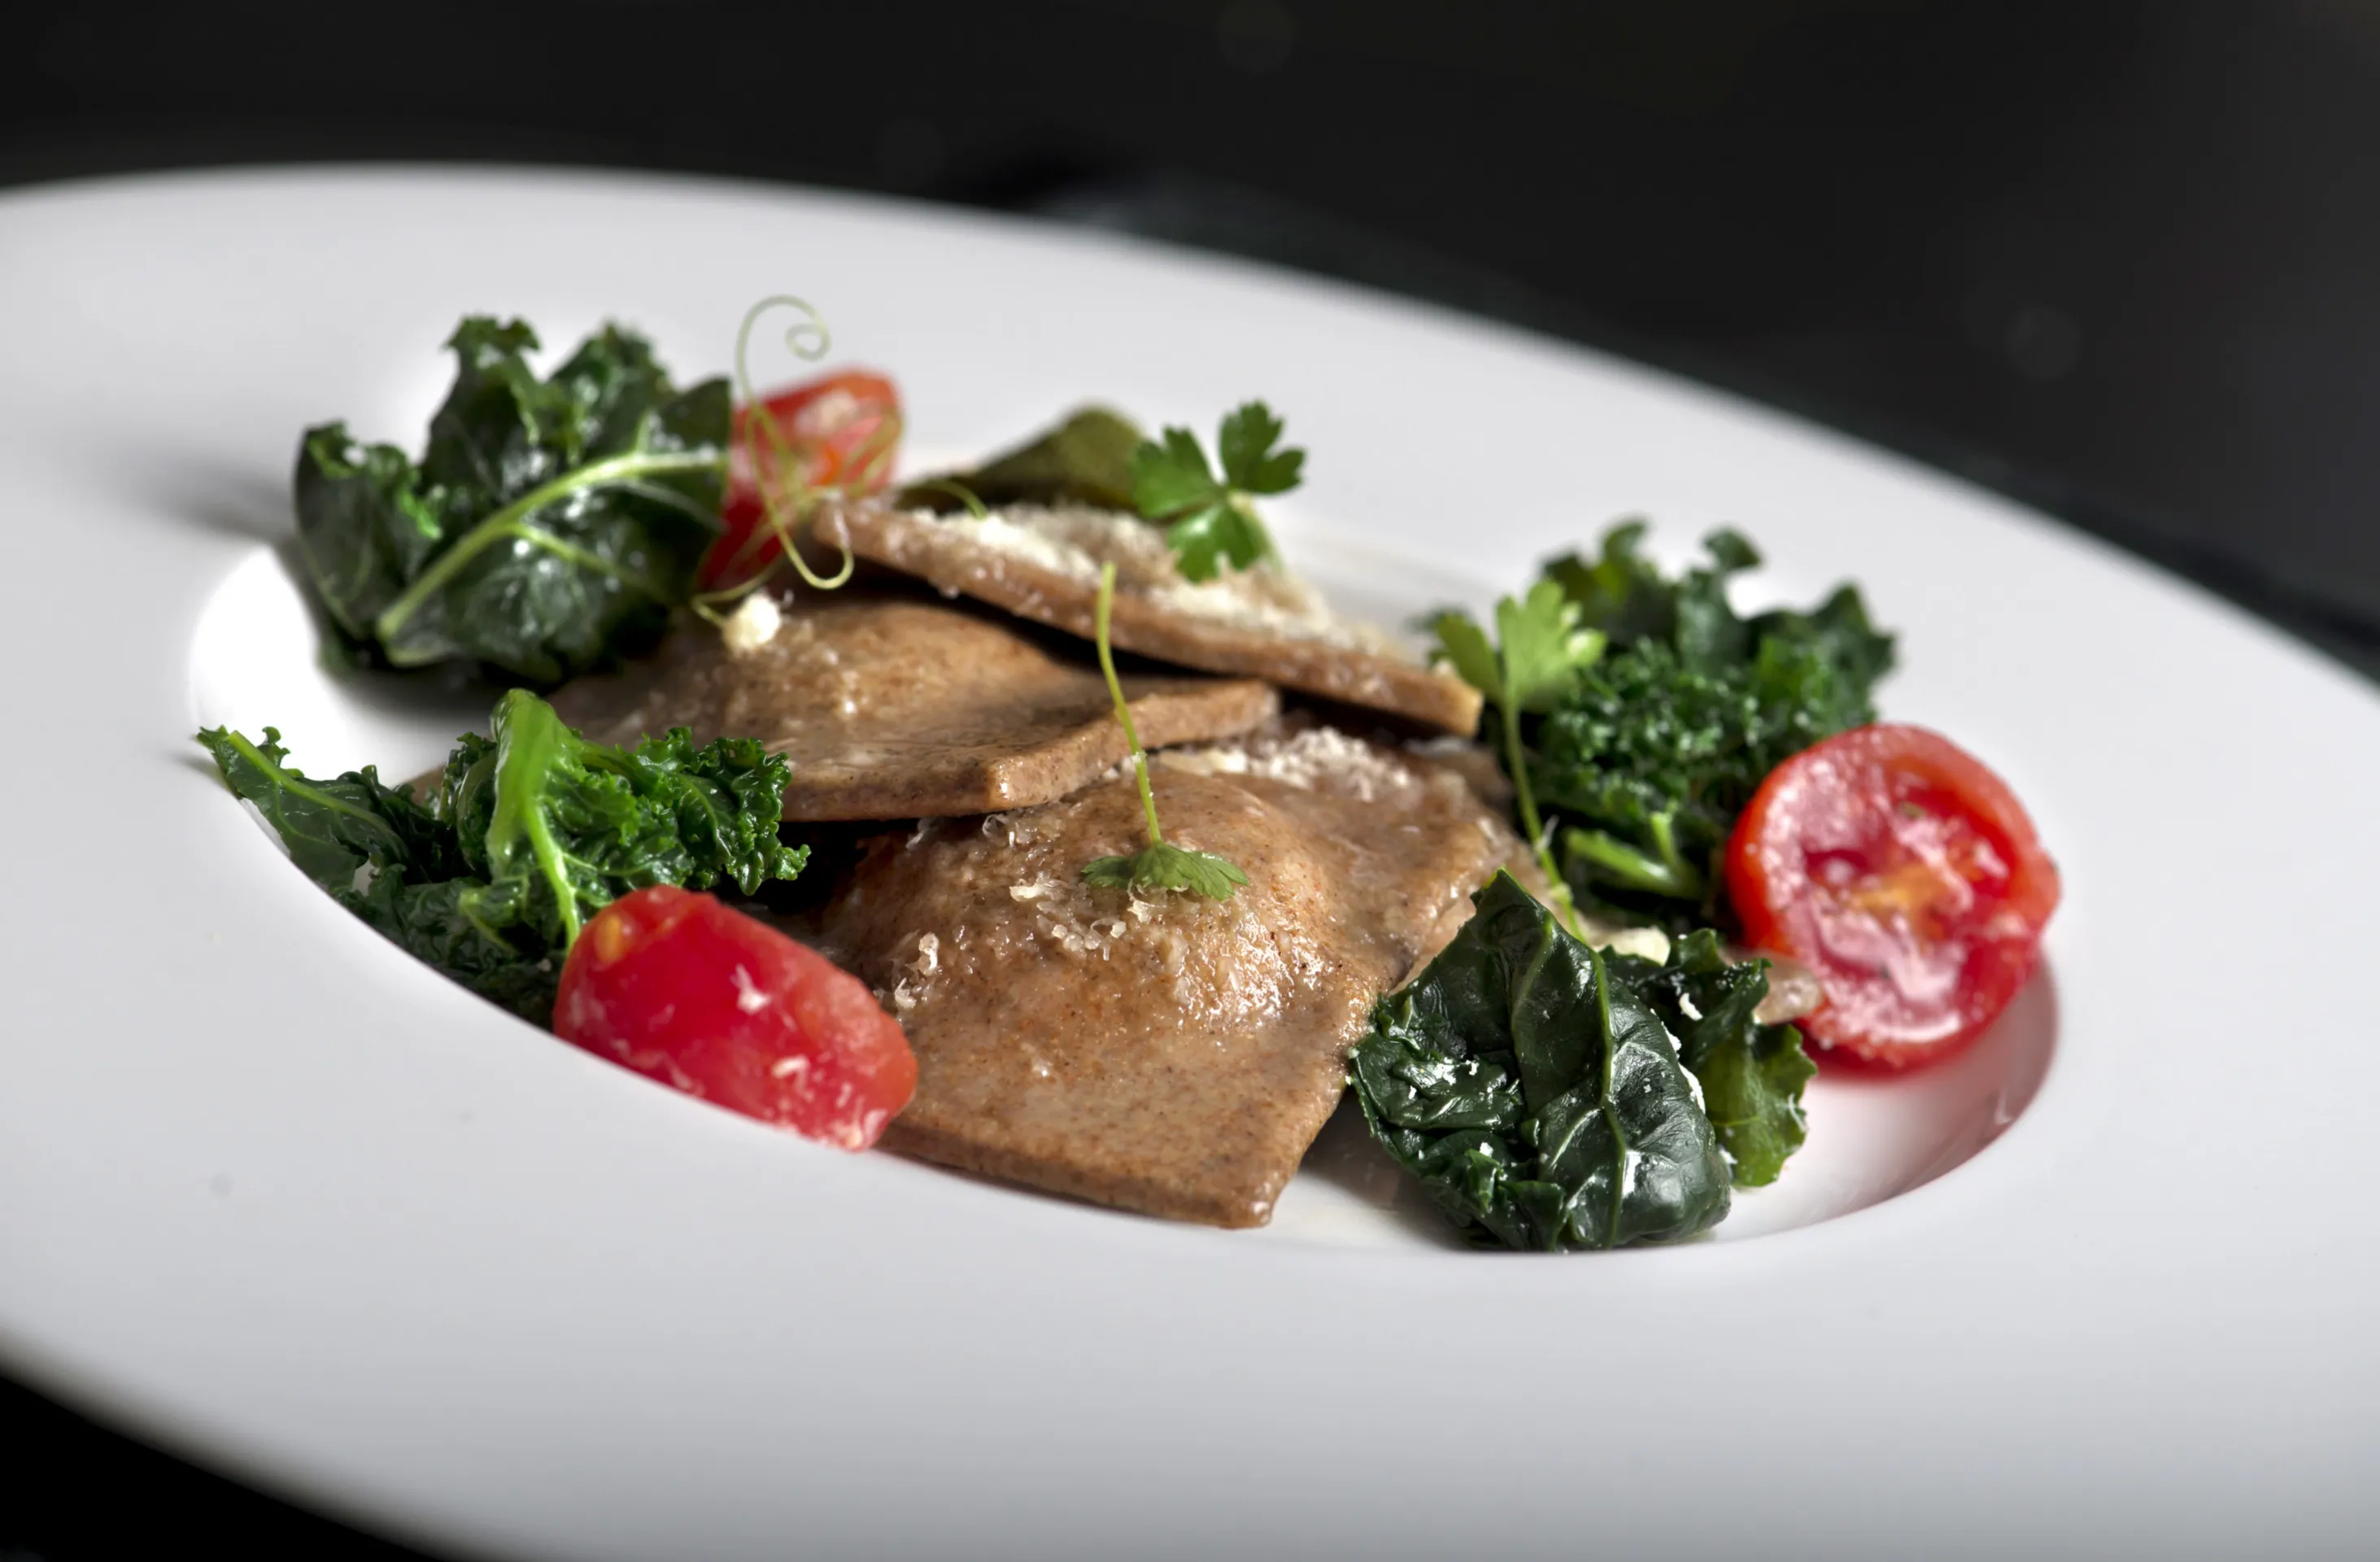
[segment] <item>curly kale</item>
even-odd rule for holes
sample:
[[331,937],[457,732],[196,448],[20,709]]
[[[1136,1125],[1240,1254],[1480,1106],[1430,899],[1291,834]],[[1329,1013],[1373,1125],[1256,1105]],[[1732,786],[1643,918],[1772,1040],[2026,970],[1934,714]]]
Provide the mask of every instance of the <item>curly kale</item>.
[[563,957],[589,916],[629,890],[666,883],[701,890],[730,882],[747,894],[800,873],[808,848],[783,846],[776,831],[788,767],[752,739],[722,739],[698,748],[684,727],[628,750],[585,741],[536,696],[515,689],[497,704],[488,739],[467,734],[453,750],[440,785],[426,801],[382,783],[373,768],[317,781],[287,766],[277,730],[267,726],[261,743],[221,727],[199,733],[234,794],[255,806],[310,879],[383,935],[478,993],[541,1024],[550,1017]]
[[1545,573],[1579,609],[1582,626],[1605,636],[1606,653],[1581,673],[1571,694],[1536,721],[1526,738],[1526,774],[1560,851],[1564,877],[1582,904],[1680,932],[1719,915],[1718,858],[1741,811],[1774,766],[1812,743],[1875,719],[1871,689],[1893,665],[1892,638],[1873,628],[1857,589],[1843,585],[1815,609],[1739,616],[1726,597],[1729,578],[1759,564],[1759,555],[1741,535],[1722,530],[1705,542],[1711,562],[1670,580],[1637,552],[1642,523],[1615,527],[1592,563],[1572,555],[1550,562]]

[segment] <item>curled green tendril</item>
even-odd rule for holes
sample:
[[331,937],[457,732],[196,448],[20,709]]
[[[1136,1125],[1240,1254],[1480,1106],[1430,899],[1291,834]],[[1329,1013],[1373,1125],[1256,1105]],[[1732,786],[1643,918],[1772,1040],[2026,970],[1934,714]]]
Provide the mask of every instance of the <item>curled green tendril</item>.
[[917,481],[908,485],[910,490],[945,493],[957,498],[975,519],[986,519],[990,512],[982,500],[970,487],[955,479],[947,477],[935,477]]
[[[843,560],[836,573],[822,578],[812,569],[795,543],[795,529],[826,491],[811,490],[804,481],[796,453],[775,418],[766,415],[750,371],[750,345],[757,323],[771,310],[790,309],[797,314],[783,336],[787,352],[803,363],[816,363],[832,348],[832,336],[820,312],[806,300],[792,295],[771,295],[749,307],[737,330],[733,377],[743,413],[738,434],[762,503],[762,520],[728,563],[740,568],[771,539],[778,544],[781,557],[813,589],[832,592],[849,581],[856,570],[856,556],[846,537],[842,545]],[[903,421],[896,410],[882,419],[856,463],[859,488],[888,473],[903,432]],[[747,578],[722,590],[698,593],[690,604],[698,615],[714,623],[722,621],[719,606],[738,601],[763,586],[777,566],[773,558]]]

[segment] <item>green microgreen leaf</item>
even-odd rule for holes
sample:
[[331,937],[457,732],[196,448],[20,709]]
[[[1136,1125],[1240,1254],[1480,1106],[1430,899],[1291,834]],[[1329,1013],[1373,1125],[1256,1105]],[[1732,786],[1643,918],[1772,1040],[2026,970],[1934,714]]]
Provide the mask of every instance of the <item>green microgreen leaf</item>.
[[1186,892],[1220,901],[1250,881],[1235,865],[1214,854],[1173,846],[1164,841],[1147,759],[1114,665],[1110,626],[1117,576],[1114,563],[1102,563],[1100,584],[1095,608],[1095,646],[1118,721],[1125,735],[1148,833],[1148,846],[1134,855],[1098,858],[1083,869],[1087,883],[1123,889]]
[[1184,892],[1215,900],[1225,900],[1250,880],[1237,866],[1219,855],[1160,841],[1133,855],[1102,857],[1087,865],[1082,873],[1087,884],[1128,890]]

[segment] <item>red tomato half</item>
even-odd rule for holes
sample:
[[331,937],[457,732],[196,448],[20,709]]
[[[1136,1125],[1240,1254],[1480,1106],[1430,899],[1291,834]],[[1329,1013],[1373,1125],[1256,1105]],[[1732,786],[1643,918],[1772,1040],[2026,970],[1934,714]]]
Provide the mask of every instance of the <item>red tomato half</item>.
[[1727,890],[1751,946],[1791,956],[1817,972],[1827,996],[1821,1009],[1799,1023],[1813,1039],[1860,1058],[1897,1068],[1954,1053],[1999,1016],[2034,970],[2043,931],[2061,895],[2058,873],[2011,789],[1978,761],[1931,730],[1878,724],[1840,734],[1788,760],[1767,776],[1739,820],[1726,851]]
[[553,1025],[562,1038],[698,1097],[848,1150],[867,1148],[914,1092],[917,1065],[900,1027],[856,977],[769,926],[703,895],[663,885],[636,891],[606,907],[583,930],[564,965]]
[[876,493],[891,479],[902,427],[899,394],[890,378],[866,371],[844,371],[778,392],[759,404],[776,426],[789,467],[770,466],[781,457],[764,429],[749,425],[752,408],[738,408],[734,416],[728,484],[721,516],[726,531],[704,559],[700,585],[710,591],[748,579],[783,552],[777,539],[761,524],[766,512],[759,475],[766,470],[778,490],[832,488],[854,494]]

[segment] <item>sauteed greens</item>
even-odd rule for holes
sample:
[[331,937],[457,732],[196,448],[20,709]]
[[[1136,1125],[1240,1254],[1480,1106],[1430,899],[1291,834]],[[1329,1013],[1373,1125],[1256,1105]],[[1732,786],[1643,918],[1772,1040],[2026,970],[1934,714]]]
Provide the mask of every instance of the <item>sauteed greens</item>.
[[1370,1032],[1354,1049],[1350,1074],[1372,1132],[1458,1226],[1510,1246],[1557,1251],[1685,1238],[1719,1222],[1730,1209],[1730,1167],[1692,1080],[1646,992],[1664,969],[1586,946],[1502,872],[1475,896],[1475,916],[1414,982],[1377,1005]]
[[[1721,530],[1705,540],[1711,562],[1670,580],[1637,551],[1645,527],[1633,522],[1610,530],[1594,561],[1572,555],[1552,560],[1524,597],[1500,606],[1494,654],[1482,629],[1463,614],[1441,614],[1435,624],[1444,659],[1506,713],[1501,755],[1520,794],[1523,826],[1540,846],[1548,873],[1582,906],[1682,933],[1725,918],[1718,863],[1735,821],[1765,776],[1787,757],[1828,736],[1875,720],[1870,689],[1893,665],[1893,639],[1873,628],[1857,589],[1845,584],[1812,611],[1738,616],[1726,598],[1728,578],[1759,564],[1758,555],[1740,534]],[[1536,680],[1515,691],[1502,664],[1544,668]]]
[[306,431],[295,471],[299,539],[310,577],[332,619],[361,653],[400,667],[473,658],[529,682],[547,685],[649,646],[691,591],[696,566],[719,530],[731,406],[727,382],[718,378],[678,391],[641,337],[607,324],[543,381],[526,361],[538,338],[526,323],[468,317],[449,340],[458,372],[417,464],[393,445],[359,445],[337,421]]
[[808,849],[782,845],[776,830],[787,765],[751,739],[722,739],[698,749],[684,727],[629,750],[584,741],[535,695],[514,689],[494,708],[491,738],[462,736],[427,801],[381,782],[373,767],[319,781],[288,767],[276,728],[266,727],[261,743],[219,726],[198,734],[232,789],[272,824],[298,866],[341,904],[411,953],[475,991],[543,1025],[550,1019],[563,956],[592,913],[633,889],[664,884],[699,889],[731,882],[746,893],[800,873]]

